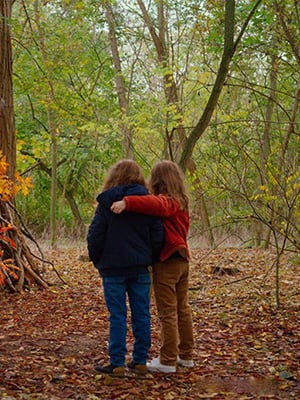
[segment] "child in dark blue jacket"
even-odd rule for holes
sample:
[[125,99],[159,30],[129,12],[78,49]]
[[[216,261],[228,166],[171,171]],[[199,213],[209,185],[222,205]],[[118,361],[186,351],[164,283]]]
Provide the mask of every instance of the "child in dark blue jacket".
[[139,373],[147,373],[146,361],[151,342],[150,333],[150,277],[149,266],[158,261],[164,238],[164,232],[161,220],[155,217],[130,212],[126,212],[119,215],[113,214],[110,210],[112,203],[130,195],[146,195],[145,180],[139,166],[132,160],[122,160],[111,168],[104,183],[103,191],[97,198],[98,204],[95,215],[89,228],[87,238],[89,257],[99,271],[103,284],[105,301],[110,315],[109,350],[110,364],[103,366],[98,365],[94,367],[95,371],[123,377],[125,370],[127,318],[126,293],[128,297],[131,313],[132,331],[135,338],[132,361],[127,364],[128,368]]

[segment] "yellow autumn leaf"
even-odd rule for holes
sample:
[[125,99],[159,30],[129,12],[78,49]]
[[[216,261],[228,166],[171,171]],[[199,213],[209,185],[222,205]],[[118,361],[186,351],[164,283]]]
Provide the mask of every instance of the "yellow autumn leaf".
[[16,173],[17,186],[16,188],[17,192],[22,192],[25,196],[29,194],[29,189],[32,188],[32,181],[30,177],[26,177],[24,178],[19,175],[19,173]]
[[9,165],[6,160],[6,158],[0,150],[0,176],[5,175],[8,167]]

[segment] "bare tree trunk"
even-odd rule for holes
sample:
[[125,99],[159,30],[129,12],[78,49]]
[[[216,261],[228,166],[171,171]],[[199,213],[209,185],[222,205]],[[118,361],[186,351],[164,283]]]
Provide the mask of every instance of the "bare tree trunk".
[[12,67],[12,51],[9,18],[11,18],[12,6],[14,1],[10,0],[0,0],[0,80],[0,148],[5,156],[8,163],[9,163],[8,172],[8,178],[13,180],[15,179],[16,159],[16,148],[15,125],[13,99]]
[[170,159],[178,163],[179,163],[183,146],[185,142],[185,136],[183,122],[183,113],[179,103],[178,88],[173,75],[172,70],[173,69],[169,59],[169,51],[166,38],[167,30],[166,25],[167,27],[164,8],[164,0],[160,0],[157,2],[158,12],[158,34],[154,24],[142,0],[137,1],[142,12],[145,23],[148,29],[156,50],[157,58],[158,62],[166,72],[163,78],[164,90],[167,103],[168,104],[175,106],[176,114],[180,116],[176,128],[169,132],[167,126],[166,138]]
[[[282,168],[286,155],[288,148],[289,142],[293,133],[295,133],[295,128],[297,123],[297,119],[300,101],[300,76],[298,80],[296,95],[295,96],[295,101],[293,105],[291,116],[288,126],[285,138],[282,149],[281,162],[280,166],[282,170]],[[299,157],[299,152],[298,155]]]
[[235,0],[227,0],[225,3],[225,23],[224,46],[222,58],[220,64],[214,85],[208,101],[204,110],[198,122],[187,139],[181,157],[180,164],[184,170],[188,167],[189,161],[192,156],[193,151],[196,144],[199,139],[205,131],[209,124],[221,93],[228,73],[230,63],[240,41],[252,16],[258,7],[262,0],[257,0],[247,18],[236,40],[234,42],[235,20]]
[[[108,23],[109,27],[109,34],[111,50],[115,71],[116,90],[118,98],[121,114],[124,118],[126,120],[129,110],[129,103],[123,78],[120,58],[118,48],[117,38],[115,28],[115,23],[112,9],[110,0],[105,2],[106,12],[106,19]],[[123,153],[126,158],[133,158],[132,132],[126,121],[123,121],[122,120],[123,140]]]
[[[270,91],[266,110],[265,121],[265,127],[264,132],[262,137],[261,148],[261,175],[263,180],[263,184],[266,184],[267,180],[267,167],[268,159],[270,154],[271,128],[271,122],[273,114],[274,102],[276,99],[277,75],[278,75],[278,58],[277,54],[273,54],[271,57],[270,88]],[[272,230],[268,228],[266,233],[265,244],[265,248],[269,247]],[[276,40],[273,36],[271,48],[276,49]],[[257,224],[259,225],[259,232],[263,231],[262,222],[258,220]],[[260,245],[258,237],[255,245]],[[271,220],[273,219],[274,215],[272,215]]]
[[[9,20],[11,17],[13,1],[9,0],[0,0],[0,84],[0,150],[8,163],[9,164],[6,172],[8,180],[15,181],[16,163],[16,147],[15,124],[14,114],[13,95],[12,68],[12,57],[11,34]],[[4,226],[9,224],[11,215],[6,202],[2,200],[2,194],[0,200],[0,227]],[[12,196],[10,201],[15,202],[14,196]]]
[[[283,181],[287,181],[291,175],[295,167],[294,159],[295,160],[299,159],[299,151],[297,147],[288,153],[289,144],[293,134],[296,134],[297,118],[299,114],[300,96],[300,77],[298,77],[297,89],[295,95],[295,99],[291,109],[289,120],[284,140],[282,144],[280,159],[278,167],[278,177],[277,175],[278,182]],[[283,2],[274,1],[278,19],[278,20],[282,28],[284,37],[289,45],[297,63],[300,69],[300,58],[299,35],[300,22],[299,15],[298,5],[294,3],[294,11]],[[287,222],[286,226],[291,225],[296,226],[294,207],[293,202],[289,202],[289,215],[286,222]],[[275,207],[272,202],[270,206],[271,212],[271,225],[276,222],[275,218]],[[289,23],[291,17],[292,19],[295,15],[297,23],[294,25]],[[294,243],[297,248],[299,242],[295,238]],[[274,193],[275,196],[278,196],[278,193]],[[269,234],[270,237],[271,232]]]
[[51,116],[52,114],[48,108],[48,116],[49,124],[51,135],[51,163],[52,167],[51,172],[52,170],[51,177],[51,192],[50,215],[50,229],[51,237],[50,241],[52,247],[56,247],[57,243],[57,219],[56,215],[57,201],[57,158],[58,150],[57,135],[56,130],[53,125],[53,120]]
[[[286,39],[289,44],[293,54],[299,66],[300,66],[300,58],[299,37],[300,20],[299,9],[299,5],[297,1],[294,2],[295,12],[291,15],[292,8],[289,4],[284,2],[274,1],[275,7],[277,13],[278,19],[283,29],[284,34]],[[289,23],[291,18],[294,18],[292,17],[296,16],[296,19],[298,26],[295,30]]]
[[49,66],[49,62],[48,57],[47,50],[44,38],[44,34],[41,28],[40,15],[40,11],[39,0],[35,0],[34,6],[35,14],[35,20],[38,32],[39,38],[39,44],[43,59],[47,77],[49,87],[48,94],[48,101],[47,110],[48,122],[51,144],[51,191],[50,214],[50,231],[51,239],[50,237],[51,246],[56,247],[57,241],[57,219],[56,215],[57,201],[57,156],[58,152],[57,131],[58,131],[52,109],[52,106],[54,102],[54,92],[52,83],[53,81],[51,68],[50,70]]
[[[85,226],[83,221],[79,210],[74,196],[74,192],[75,188],[71,190],[66,189],[60,180],[56,176],[56,182],[57,180],[56,186],[64,195],[69,205],[76,223],[80,232],[85,232]],[[51,177],[53,176],[51,169],[46,166],[43,162],[39,161],[37,165]]]
[[[267,180],[266,171],[266,167],[270,152],[271,123],[272,117],[273,116],[274,102],[276,99],[277,75],[278,75],[278,58],[277,54],[273,54],[271,57],[270,87],[269,94],[265,117],[264,130],[261,142],[261,164],[262,176],[265,184]],[[276,43],[274,39],[273,39],[271,47],[274,49],[276,48]]]
[[[167,135],[166,139],[168,143],[169,153],[170,159],[179,163],[182,150],[186,140],[183,123],[183,114],[179,103],[178,88],[172,72],[168,72],[163,76],[164,88],[167,104],[175,106],[177,115],[181,116],[176,129],[169,133],[167,131]],[[158,0],[158,34],[151,19],[142,0],[137,0],[155,47],[158,61],[166,71],[172,71],[172,66],[169,59],[169,54],[166,37],[167,31],[167,26],[164,8],[164,0]],[[210,245],[214,246],[214,239],[212,231],[200,181],[196,178],[194,183],[196,187],[196,208],[198,215],[200,215],[203,231]],[[196,168],[194,161],[190,159],[188,164],[188,168],[192,176]],[[177,137],[174,136],[175,132]]]
[[201,181],[194,173],[196,169],[195,163],[191,159],[189,170],[192,176],[196,176],[196,178],[193,178],[193,184],[196,188],[195,193],[195,198],[196,196],[195,203],[196,205],[195,212],[200,216],[202,231],[205,238],[210,247],[215,247],[215,241],[213,231],[210,222],[206,203],[202,188]]

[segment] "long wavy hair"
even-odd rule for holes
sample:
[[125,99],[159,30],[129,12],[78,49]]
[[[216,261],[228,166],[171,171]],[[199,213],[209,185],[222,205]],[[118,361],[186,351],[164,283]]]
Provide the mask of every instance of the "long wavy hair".
[[183,172],[178,165],[174,162],[165,160],[159,162],[154,165],[151,171],[149,182],[149,186],[151,193],[155,195],[162,194],[172,197],[176,199],[180,205],[182,210],[188,212],[189,206],[189,200],[185,183],[185,177]]
[[112,166],[109,170],[103,185],[102,190],[107,190],[107,189],[121,185],[140,184],[145,186],[146,184],[144,176],[142,171],[138,164],[134,161],[130,159],[126,159],[118,162]]

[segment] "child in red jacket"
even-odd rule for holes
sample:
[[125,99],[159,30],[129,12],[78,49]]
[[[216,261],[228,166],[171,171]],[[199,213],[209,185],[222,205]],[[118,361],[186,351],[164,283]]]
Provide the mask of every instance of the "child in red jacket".
[[161,336],[162,344],[160,350],[160,356],[147,363],[148,370],[152,372],[176,372],[176,363],[186,367],[193,367],[193,331],[191,310],[188,303],[189,251],[187,241],[187,235],[189,227],[189,203],[184,182],[184,176],[178,165],[170,161],[161,161],[154,166],[151,172],[149,184],[151,195],[139,196],[126,196],[122,200],[112,204],[111,210],[116,213],[120,213],[125,210],[156,216],[162,216],[165,230],[165,242],[160,255],[160,262],[153,266],[153,286],[156,303],[161,324]]

